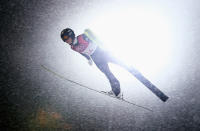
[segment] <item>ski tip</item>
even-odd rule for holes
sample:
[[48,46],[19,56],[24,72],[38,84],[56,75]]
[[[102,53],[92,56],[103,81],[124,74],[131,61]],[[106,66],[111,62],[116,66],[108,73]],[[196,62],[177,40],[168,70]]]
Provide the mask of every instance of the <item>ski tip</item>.
[[161,99],[163,102],[166,102],[169,98],[170,97],[166,96]]

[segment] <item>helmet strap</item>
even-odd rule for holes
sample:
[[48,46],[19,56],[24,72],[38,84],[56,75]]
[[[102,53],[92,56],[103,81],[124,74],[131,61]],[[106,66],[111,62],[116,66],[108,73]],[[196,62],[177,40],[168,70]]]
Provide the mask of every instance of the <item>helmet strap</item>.
[[73,46],[77,44],[77,39],[76,36],[73,40],[72,38],[72,42],[73,43],[69,44]]

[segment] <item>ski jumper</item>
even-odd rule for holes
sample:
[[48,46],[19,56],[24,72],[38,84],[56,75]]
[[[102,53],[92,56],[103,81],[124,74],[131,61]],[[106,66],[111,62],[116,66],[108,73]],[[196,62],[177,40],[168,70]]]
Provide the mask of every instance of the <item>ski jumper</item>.
[[96,44],[91,41],[85,34],[81,34],[75,38],[74,44],[71,45],[71,49],[77,52],[78,52],[89,60],[92,59],[98,68],[98,69],[102,71],[108,79],[110,83],[112,90],[115,94],[116,95],[118,95],[120,92],[120,84],[116,77],[113,74],[110,70],[108,64],[110,62],[116,64],[117,64],[128,69],[128,67],[123,64],[108,52],[102,49]]
[[[89,60],[89,65],[90,63],[91,65],[92,59],[98,68],[100,70],[105,74],[109,81],[112,89],[112,92],[108,92],[107,96],[108,95],[113,95],[113,93],[119,98],[121,97],[120,92],[120,84],[119,82],[112,73],[109,68],[108,63],[111,62],[115,64],[119,65],[124,68],[129,72],[143,84],[149,89],[158,97],[164,102],[170,97],[168,97],[147,79],[137,70],[132,66],[128,66],[122,62],[118,59],[117,59],[108,52],[104,50],[101,46],[103,45],[102,43],[94,34],[90,29],[85,29],[84,33],[76,37],[72,29],[68,28],[65,28],[61,33],[61,37],[63,41],[71,45],[71,49],[79,53]],[[72,39],[68,41],[69,37],[70,38]],[[100,93],[102,92],[96,91]]]

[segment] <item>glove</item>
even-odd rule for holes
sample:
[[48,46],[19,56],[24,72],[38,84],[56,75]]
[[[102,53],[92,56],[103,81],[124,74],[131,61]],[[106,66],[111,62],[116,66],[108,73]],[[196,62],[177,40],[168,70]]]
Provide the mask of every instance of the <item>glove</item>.
[[90,59],[89,61],[88,59],[88,63],[91,67],[93,65],[93,61]]

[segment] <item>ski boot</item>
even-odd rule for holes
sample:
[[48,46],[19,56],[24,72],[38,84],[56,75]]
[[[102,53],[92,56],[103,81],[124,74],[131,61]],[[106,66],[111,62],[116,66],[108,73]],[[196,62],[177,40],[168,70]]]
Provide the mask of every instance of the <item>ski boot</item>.
[[117,96],[112,90],[110,91],[101,91],[104,93],[112,97],[114,97],[118,99],[122,99],[123,101],[123,93],[120,92]]

